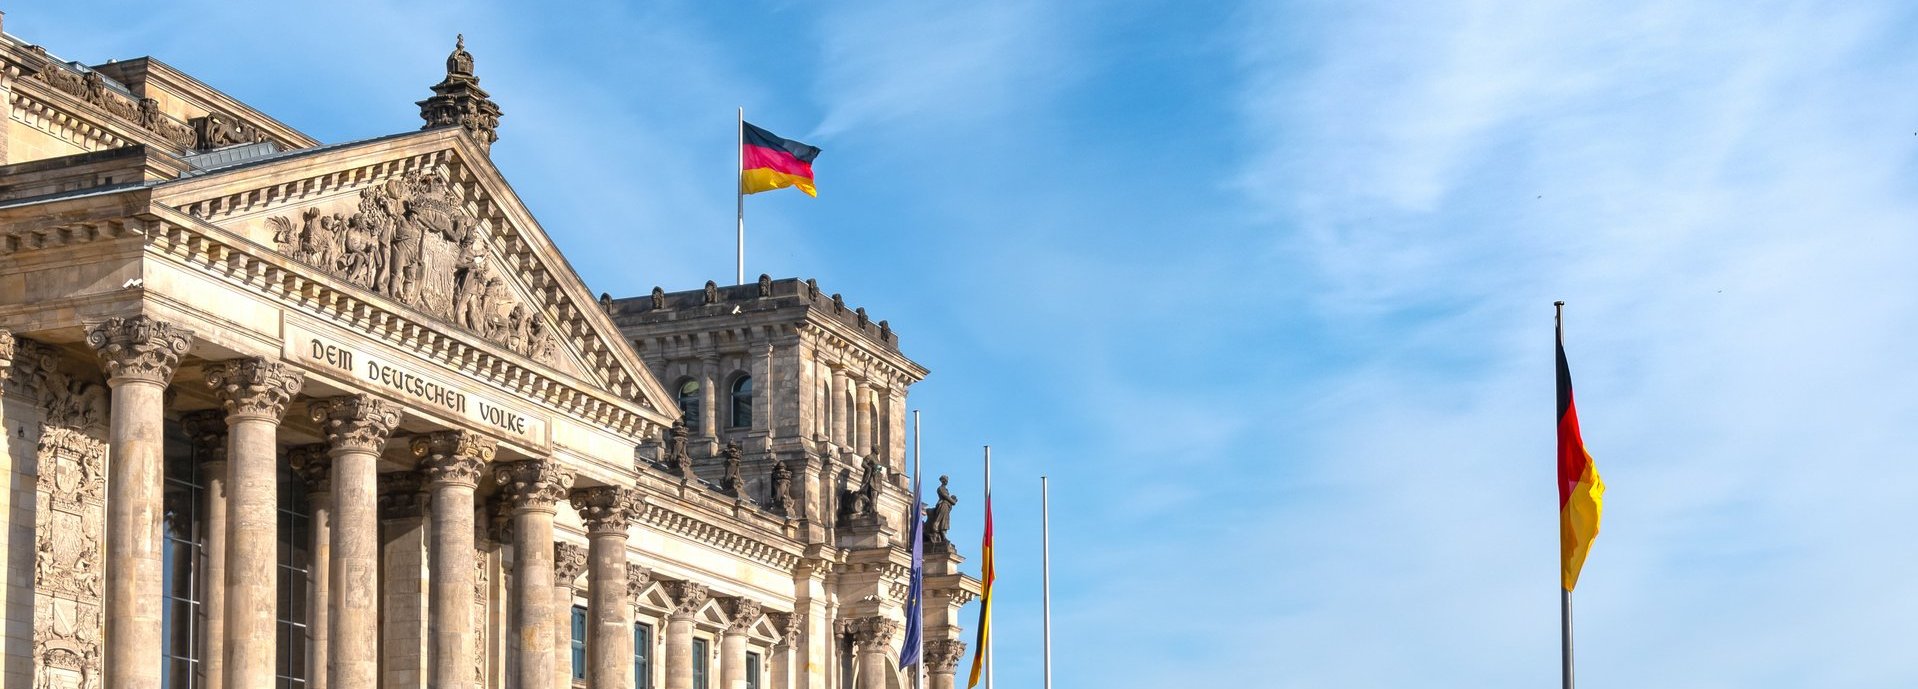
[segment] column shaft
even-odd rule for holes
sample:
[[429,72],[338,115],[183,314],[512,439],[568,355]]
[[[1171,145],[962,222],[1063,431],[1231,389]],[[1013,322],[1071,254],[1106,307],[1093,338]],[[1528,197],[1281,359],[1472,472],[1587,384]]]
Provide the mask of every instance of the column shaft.
[[720,641],[721,661],[720,667],[721,671],[720,689],[746,689],[747,677],[746,666],[747,638],[745,631],[729,629],[722,636]]
[[317,667],[316,674],[326,674],[326,686],[344,689],[378,686],[380,667],[380,492],[378,469],[379,453],[400,415],[398,406],[364,394],[313,401],[308,407],[309,416],[320,422],[326,437],[330,466],[325,473],[332,503],[324,530],[328,535],[325,633],[327,640],[324,647],[316,642],[314,648],[326,664]]
[[513,594],[510,598],[515,620],[513,650],[518,660],[515,686],[529,688],[552,685],[556,665],[552,649],[553,567],[553,513],[525,509],[514,516],[515,576],[513,580]]
[[854,418],[856,425],[854,432],[856,437],[854,445],[856,453],[863,457],[872,457],[873,446],[873,406],[871,402],[872,388],[861,378],[854,383]]
[[693,689],[693,670],[692,647],[694,623],[691,615],[680,615],[676,614],[669,617],[666,626],[665,650],[666,684],[665,689]]
[[411,445],[416,457],[421,457],[420,471],[427,477],[430,495],[429,549],[431,638],[430,685],[438,689],[456,689],[473,685],[471,662],[474,646],[472,607],[475,569],[475,488],[484,465],[496,452],[492,440],[468,432],[452,431],[417,437]]
[[317,492],[309,494],[311,534],[310,568],[308,576],[310,584],[307,610],[310,645],[307,689],[327,689],[330,657],[330,625],[331,557],[333,524],[330,492]]
[[841,367],[833,366],[831,370],[832,383],[830,405],[830,430],[832,443],[841,448],[850,447],[849,403],[852,395],[849,377]]
[[270,689],[274,684],[277,657],[278,529],[279,456],[277,444],[277,428],[288,401],[298,393],[304,380],[298,371],[286,365],[258,357],[208,364],[204,378],[228,411],[228,495],[224,680],[224,689]]
[[116,689],[160,689],[163,520],[163,383],[130,379],[111,382],[108,476],[107,584],[106,596],[107,684]]
[[633,612],[627,596],[626,532],[595,532],[589,538],[589,617],[592,625],[588,635],[588,685],[590,689],[631,689],[635,686],[633,655]]
[[701,357],[701,399],[702,409],[700,434],[705,437],[716,439],[720,413],[718,401],[726,397],[718,390],[718,363],[716,355],[706,355]]

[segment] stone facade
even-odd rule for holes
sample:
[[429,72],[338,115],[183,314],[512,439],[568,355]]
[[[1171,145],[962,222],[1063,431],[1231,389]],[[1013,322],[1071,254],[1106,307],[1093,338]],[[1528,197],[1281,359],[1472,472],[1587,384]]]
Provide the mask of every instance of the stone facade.
[[[421,108],[423,130],[327,146],[151,58],[86,67],[0,32],[0,89],[12,107],[0,143],[0,463],[5,637],[0,639],[0,686],[60,689],[281,686],[280,676],[318,688],[498,687],[884,689],[907,684],[896,666],[907,582],[906,392],[928,372],[899,352],[897,333],[809,281],[770,279],[627,299],[593,298],[488,159],[502,117],[461,40]],[[949,546],[928,548],[926,631],[931,685],[947,688],[964,647],[958,612],[979,590]]]

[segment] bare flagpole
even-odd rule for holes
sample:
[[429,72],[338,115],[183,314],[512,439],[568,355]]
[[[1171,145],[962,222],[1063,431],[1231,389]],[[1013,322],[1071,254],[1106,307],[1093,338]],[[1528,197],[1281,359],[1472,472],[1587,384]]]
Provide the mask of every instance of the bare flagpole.
[[744,284],[744,231],[743,208],[744,185],[743,176],[744,171],[743,138],[743,105],[738,110],[737,128],[736,130],[738,142],[736,149],[739,161],[736,172],[736,196],[737,218],[736,241],[736,284]]
[[1049,500],[1048,477],[1041,475],[1042,503],[1042,610],[1044,689],[1051,689],[1051,684],[1050,586],[1049,565]]
[[[1562,689],[1574,689],[1575,680],[1573,647],[1572,594],[1570,590],[1565,588],[1561,579],[1561,624],[1562,646]],[[1562,343],[1562,312],[1565,301],[1555,301],[1555,335]],[[1560,566],[1564,567],[1564,555],[1562,551]],[[1562,523],[1565,518],[1561,509],[1560,519]]]
[[[913,451],[914,465],[913,474],[916,485],[924,485],[921,481],[921,441],[920,411],[916,409],[912,411],[913,417]],[[919,645],[915,657],[920,660],[914,664],[914,689],[925,689],[924,678],[924,632],[922,623],[922,628],[915,641]],[[921,520],[918,527],[921,531],[920,539],[923,539],[924,524],[921,504],[911,505],[916,519]],[[921,585],[921,595],[923,598],[923,584]],[[923,608],[920,614],[923,616]]]

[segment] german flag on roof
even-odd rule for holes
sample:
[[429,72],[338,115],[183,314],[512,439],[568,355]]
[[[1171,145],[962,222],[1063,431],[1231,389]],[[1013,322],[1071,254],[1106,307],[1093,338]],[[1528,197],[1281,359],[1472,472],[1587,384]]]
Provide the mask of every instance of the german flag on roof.
[[821,150],[817,147],[780,137],[752,124],[742,122],[741,143],[741,194],[749,194],[789,187],[795,187],[813,197],[817,196],[811,164]]

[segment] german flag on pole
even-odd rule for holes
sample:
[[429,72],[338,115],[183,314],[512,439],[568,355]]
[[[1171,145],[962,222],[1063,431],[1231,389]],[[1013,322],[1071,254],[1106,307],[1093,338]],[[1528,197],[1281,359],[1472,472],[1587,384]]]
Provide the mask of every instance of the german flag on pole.
[[1574,589],[1591,544],[1599,531],[1604,485],[1582,440],[1574,399],[1572,383],[1563,343],[1562,320],[1556,328],[1557,420],[1557,472],[1561,535],[1562,587],[1568,592]]
[[968,689],[977,686],[989,662],[990,652],[990,631],[992,592],[995,576],[993,559],[993,524],[989,472],[989,457],[988,453],[987,484],[984,501],[984,534],[982,540],[982,560],[981,569],[982,591],[980,598],[981,605],[973,661],[967,685]]
[[754,125],[741,121],[741,194],[749,194],[789,187],[796,187],[810,196],[817,196],[811,164],[821,149],[804,143],[782,138]]

